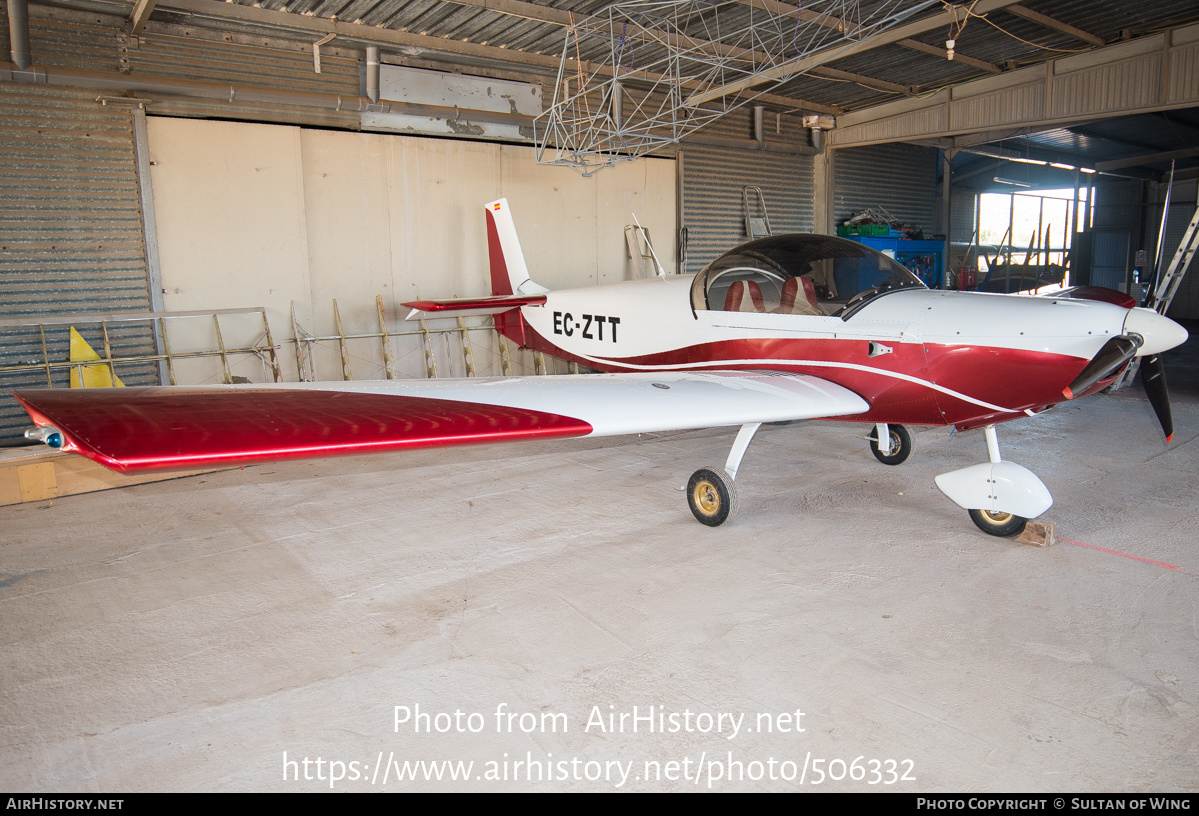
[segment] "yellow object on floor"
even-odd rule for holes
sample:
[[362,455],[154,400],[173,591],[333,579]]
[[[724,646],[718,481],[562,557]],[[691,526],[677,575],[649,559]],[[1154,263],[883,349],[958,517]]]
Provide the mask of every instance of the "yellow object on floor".
[[[124,387],[124,383],[115,374],[108,364],[71,367],[70,388]],[[84,362],[102,359],[72,325],[70,329],[70,362]]]

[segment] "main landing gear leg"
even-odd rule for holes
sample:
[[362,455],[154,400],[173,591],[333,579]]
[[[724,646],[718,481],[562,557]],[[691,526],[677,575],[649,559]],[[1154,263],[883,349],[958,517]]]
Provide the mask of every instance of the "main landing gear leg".
[[972,520],[982,531],[995,536],[1015,536],[1023,531],[1028,519],[1039,516],[1052,505],[1053,501],[1048,489],[1032,472],[1017,464],[1002,460],[995,426],[987,425],[985,431],[990,463],[977,465],[937,476],[935,480],[939,488],[952,500],[968,512]]
[[734,481],[742,459],[761,423],[751,423],[741,427],[723,468],[713,466],[699,469],[691,477],[687,486],[688,503],[693,514],[702,524],[713,527],[721,525],[733,517],[737,509],[738,499]]

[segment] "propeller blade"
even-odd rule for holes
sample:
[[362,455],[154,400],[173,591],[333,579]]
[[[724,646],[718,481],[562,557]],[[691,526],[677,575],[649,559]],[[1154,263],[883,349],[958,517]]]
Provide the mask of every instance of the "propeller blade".
[[1143,386],[1165,434],[1167,443],[1172,440],[1173,433],[1172,416],[1163,362],[1160,354],[1143,357],[1140,366],[1140,379]]
[[1076,395],[1084,392],[1096,383],[1117,371],[1133,357],[1141,344],[1140,340],[1128,335],[1119,335],[1108,340],[1095,356],[1080,373],[1072,383],[1062,390],[1067,399],[1073,399]]

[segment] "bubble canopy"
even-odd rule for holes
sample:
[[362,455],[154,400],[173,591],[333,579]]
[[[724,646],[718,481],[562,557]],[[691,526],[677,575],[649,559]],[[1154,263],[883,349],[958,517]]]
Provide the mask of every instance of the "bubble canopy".
[[744,244],[715,259],[696,275],[691,291],[693,309],[839,316],[846,320],[866,303],[888,292],[909,288],[928,288],[913,273],[890,257],[856,242],[836,237],[806,234],[791,234],[764,238]]

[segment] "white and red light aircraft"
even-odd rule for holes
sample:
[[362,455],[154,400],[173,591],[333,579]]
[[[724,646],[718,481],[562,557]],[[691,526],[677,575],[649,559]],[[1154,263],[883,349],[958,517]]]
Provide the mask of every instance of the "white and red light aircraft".
[[602,436],[717,426],[741,426],[725,465],[696,470],[686,489],[696,519],[712,527],[726,522],[738,504],[733,479],[760,423],[821,418],[870,423],[873,454],[885,464],[901,464],[912,451],[906,424],[985,428],[989,462],[937,476],[936,485],[990,535],[1015,535],[1053,504],[1048,488],[1028,469],[1001,458],[994,425],[1100,390],[1135,357],[1141,357],[1142,380],[1168,440],[1173,430],[1160,353],[1186,340],[1183,327],[1111,289],[1078,289],[1046,298],[930,290],[900,264],[855,242],[826,236],[788,235],[760,239],[735,248],[696,273],[551,292],[531,280],[505,199],[486,205],[493,295],[485,298],[414,302],[409,317],[493,314],[497,330],[518,343],[608,373],[560,376],[77,390],[43,389],[14,392],[38,427],[26,435],[86,456],[120,472],[180,469],[434,446],[559,437]]

